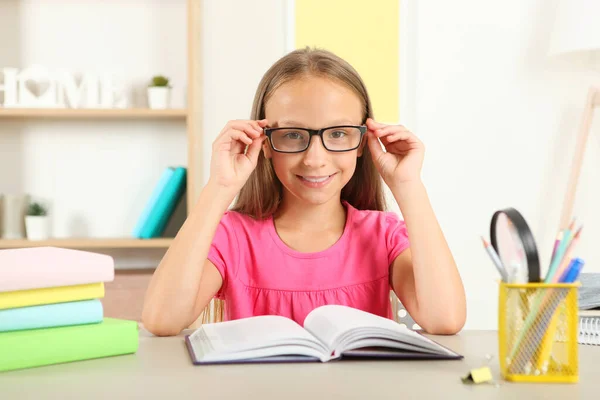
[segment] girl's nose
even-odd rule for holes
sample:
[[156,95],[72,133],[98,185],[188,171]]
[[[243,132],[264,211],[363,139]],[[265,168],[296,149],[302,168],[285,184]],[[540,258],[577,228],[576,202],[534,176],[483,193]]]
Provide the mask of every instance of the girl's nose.
[[326,163],[327,155],[327,149],[325,149],[319,136],[313,136],[310,143],[308,149],[304,153],[303,163],[308,167],[317,168],[322,166]]

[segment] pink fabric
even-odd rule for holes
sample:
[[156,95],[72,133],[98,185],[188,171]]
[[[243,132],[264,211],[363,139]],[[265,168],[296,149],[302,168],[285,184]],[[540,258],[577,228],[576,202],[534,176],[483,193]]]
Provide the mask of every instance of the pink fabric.
[[223,285],[217,297],[225,299],[225,319],[230,320],[259,315],[274,314],[289,317],[302,325],[307,314],[316,307],[328,304],[346,305],[391,319],[389,267],[396,257],[410,245],[405,225],[395,213],[358,210],[344,202],[347,212],[347,221],[343,234],[336,243],[324,251],[311,253],[302,253],[289,248],[278,236],[272,218],[258,221],[236,212],[229,211],[223,217],[217,229],[208,257],[220,272],[223,278]]

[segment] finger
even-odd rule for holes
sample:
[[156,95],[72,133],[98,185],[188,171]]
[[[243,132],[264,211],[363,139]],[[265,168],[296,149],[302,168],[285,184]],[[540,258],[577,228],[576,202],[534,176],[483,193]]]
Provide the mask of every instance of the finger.
[[[232,154],[244,154],[246,148],[247,148],[248,144],[245,142],[232,136],[229,136],[229,153]],[[234,135],[237,137],[243,135],[245,135],[245,133],[238,131],[239,132]]]
[[398,125],[389,125],[391,126],[387,126],[384,128],[379,128],[373,131],[377,137],[380,137],[385,136],[390,134],[394,134],[398,132],[410,132],[403,127]]
[[243,131],[235,129],[231,129],[229,132],[229,137],[235,141],[239,141],[247,145],[248,145],[252,144],[252,140],[245,131]]
[[249,158],[253,165],[256,165],[258,157],[261,151],[262,144],[266,138],[266,136],[261,136],[260,138],[254,139],[252,144],[248,146],[248,148],[246,152],[247,157]]
[[377,122],[373,119],[372,118],[368,118],[366,122],[368,128],[372,130],[376,130],[375,129],[387,127],[388,125]]
[[267,119],[264,119],[256,121],[259,125],[259,126],[263,128],[267,126],[268,125],[268,121]]
[[388,143],[390,143],[398,141],[408,141],[411,139],[411,135],[407,132],[397,132],[384,136],[384,137]]
[[371,132],[370,131],[367,135],[368,145],[372,156],[374,160],[376,160],[383,155],[384,151],[382,148],[381,144],[377,137]]
[[258,127],[258,128],[254,127],[251,123],[255,121],[236,121],[232,122],[231,127],[238,130],[246,132],[249,136],[253,137],[257,137],[261,135],[262,133],[262,128]]
[[254,129],[256,131],[262,134],[263,130],[263,129],[259,124],[257,121],[252,120],[248,122]]

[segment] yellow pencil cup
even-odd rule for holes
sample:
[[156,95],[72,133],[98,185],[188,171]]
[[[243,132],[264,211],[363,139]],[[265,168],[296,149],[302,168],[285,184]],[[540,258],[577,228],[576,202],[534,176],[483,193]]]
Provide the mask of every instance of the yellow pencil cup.
[[578,363],[578,291],[579,283],[565,284],[548,284],[542,283],[520,284],[508,284],[501,281],[499,289],[498,338],[500,371],[504,379],[517,382],[574,383],[579,380]]

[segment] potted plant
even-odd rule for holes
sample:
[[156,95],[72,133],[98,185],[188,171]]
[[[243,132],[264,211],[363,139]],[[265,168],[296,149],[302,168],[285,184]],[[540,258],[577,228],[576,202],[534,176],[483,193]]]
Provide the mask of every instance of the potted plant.
[[169,79],[163,76],[159,75],[153,77],[149,86],[147,90],[148,94],[148,104],[151,109],[165,109],[170,107],[171,88],[169,85]]
[[49,237],[50,224],[47,209],[44,205],[38,202],[33,202],[29,204],[25,218],[26,232],[28,240],[43,240]]

